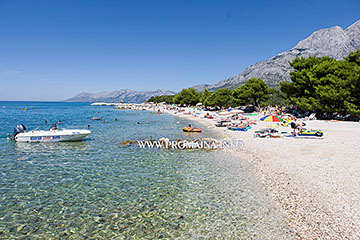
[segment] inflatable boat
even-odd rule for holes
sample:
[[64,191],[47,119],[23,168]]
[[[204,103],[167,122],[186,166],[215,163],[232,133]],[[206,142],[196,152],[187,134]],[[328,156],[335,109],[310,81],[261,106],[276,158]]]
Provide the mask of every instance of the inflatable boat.
[[185,132],[202,132],[202,129],[200,128],[194,128],[188,127],[184,127],[183,130]]

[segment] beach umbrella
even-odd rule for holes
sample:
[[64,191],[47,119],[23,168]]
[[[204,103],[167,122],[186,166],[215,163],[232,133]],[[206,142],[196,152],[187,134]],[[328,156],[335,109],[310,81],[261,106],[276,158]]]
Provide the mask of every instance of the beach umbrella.
[[262,121],[271,122],[283,122],[284,120],[277,116],[271,115],[267,115],[259,119]]

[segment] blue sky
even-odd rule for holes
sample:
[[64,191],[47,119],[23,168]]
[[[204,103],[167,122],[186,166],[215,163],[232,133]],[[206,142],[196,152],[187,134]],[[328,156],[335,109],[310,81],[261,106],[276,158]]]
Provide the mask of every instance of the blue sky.
[[196,84],[214,83],[240,73],[248,66],[290,49],[300,40],[304,39],[316,30],[337,25],[346,28],[360,18],[360,1],[312,1],[254,1],[168,0],[96,1],[90,0],[34,1],[0,0],[0,100],[49,100],[57,101],[69,98],[80,92],[94,92],[115,90],[125,88],[140,90],[166,89],[176,91]]

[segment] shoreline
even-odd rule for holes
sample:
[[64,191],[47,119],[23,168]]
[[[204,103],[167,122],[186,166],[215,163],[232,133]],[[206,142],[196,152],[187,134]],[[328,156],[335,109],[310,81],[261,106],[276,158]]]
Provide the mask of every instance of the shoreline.
[[164,110],[166,113],[198,122],[206,127],[217,132],[221,138],[226,139],[237,138],[243,141],[245,145],[244,150],[231,152],[236,156],[246,160],[253,166],[256,176],[260,181],[269,197],[276,204],[289,228],[294,232],[297,239],[360,239],[360,175],[360,163],[357,158],[360,154],[360,126],[359,122],[347,122],[307,121],[308,128],[323,129],[325,133],[325,139],[253,138],[253,131],[270,124],[259,121],[249,132],[236,132],[214,127],[214,121],[190,115],[176,114],[169,110]]

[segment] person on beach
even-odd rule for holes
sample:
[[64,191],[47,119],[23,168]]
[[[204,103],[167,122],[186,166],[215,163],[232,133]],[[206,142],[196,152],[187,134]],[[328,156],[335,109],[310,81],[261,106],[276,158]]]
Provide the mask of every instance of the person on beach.
[[286,109],[284,105],[285,104],[282,104],[281,111],[281,116],[282,116],[286,113]]
[[[299,119],[295,118],[294,122],[291,123],[291,127],[293,128],[293,133],[295,136],[298,135],[300,136],[302,131],[302,127],[306,125]],[[296,135],[296,130],[299,133],[297,134]]]
[[242,123],[241,127],[239,127],[244,129],[248,127],[249,127],[249,123],[246,119],[246,121],[242,122],[244,121],[241,121]]
[[275,111],[274,115],[278,115],[278,113],[279,109],[277,105],[275,105]]

